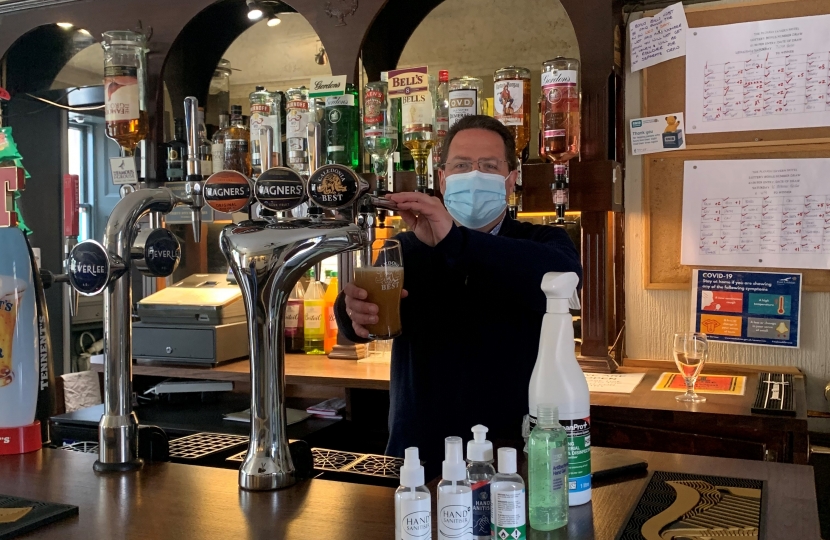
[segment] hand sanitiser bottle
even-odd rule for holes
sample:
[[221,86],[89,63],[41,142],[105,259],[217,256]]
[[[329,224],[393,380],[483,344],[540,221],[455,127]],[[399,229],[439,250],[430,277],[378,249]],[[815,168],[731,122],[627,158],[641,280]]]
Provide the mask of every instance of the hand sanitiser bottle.
[[490,482],[495,472],[493,465],[493,447],[491,442],[485,439],[488,429],[482,425],[476,425],[472,429],[475,438],[467,443],[467,477],[471,484],[472,492],[473,516],[473,540],[489,540],[491,536],[490,520],[491,514]]
[[496,540],[508,539],[513,540],[523,540],[527,539],[525,508],[525,485],[520,475],[517,474],[517,451],[512,448],[499,448],[498,453],[498,473],[493,476],[490,483],[491,501],[491,529]]
[[531,527],[536,530],[545,531],[555,530],[566,525],[568,520],[568,459],[565,430],[559,423],[557,407],[551,404],[543,404],[538,406],[537,422],[530,435],[528,443],[528,452],[529,514]]
[[400,470],[400,478],[401,484],[395,493],[395,540],[420,540],[432,538],[431,525],[431,496],[429,490],[424,484],[424,467],[420,464],[418,447],[410,447],[405,450],[405,457],[404,464]]
[[437,518],[438,534],[438,540],[472,540],[472,516],[472,491],[470,483],[467,479],[465,463],[463,459],[463,446],[461,437],[446,437],[445,442],[445,459],[443,463],[442,479],[438,486],[438,514]]
[[575,290],[579,280],[575,273],[550,273],[544,274],[541,287],[547,298],[547,311],[543,319],[538,354],[529,385],[529,411],[530,429],[535,425],[534,415],[539,404],[550,403],[558,408],[559,420],[568,435],[569,503],[573,507],[591,501],[590,404],[590,396],[586,378],[576,359],[572,318],[568,308],[578,309],[580,304]]

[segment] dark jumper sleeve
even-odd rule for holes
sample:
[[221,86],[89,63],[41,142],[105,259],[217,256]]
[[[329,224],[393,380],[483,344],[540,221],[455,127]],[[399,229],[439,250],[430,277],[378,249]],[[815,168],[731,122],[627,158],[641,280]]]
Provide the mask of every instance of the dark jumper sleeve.
[[352,321],[346,310],[345,299],[343,292],[340,292],[335,303],[335,317],[338,327],[339,332],[343,334],[344,337],[354,343],[368,343],[372,341],[361,337],[356,334],[352,325]]
[[542,277],[548,272],[576,272],[581,281],[582,271],[578,252],[565,231],[558,227],[546,227],[532,226],[532,232],[529,239],[520,239],[493,235],[454,225],[444,239],[436,245],[436,249],[445,259],[450,268],[456,268],[486,284],[494,301],[498,301],[505,309],[520,308],[542,313],[546,311],[546,299],[540,288]]

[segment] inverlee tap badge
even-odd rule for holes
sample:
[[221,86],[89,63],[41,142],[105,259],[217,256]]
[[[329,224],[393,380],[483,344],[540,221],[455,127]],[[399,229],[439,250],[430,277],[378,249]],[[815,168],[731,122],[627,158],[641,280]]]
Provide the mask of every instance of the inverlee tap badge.
[[105,248],[95,240],[87,240],[76,245],[70,253],[69,274],[69,281],[73,288],[83,295],[88,296],[96,295],[106,288],[110,280],[112,270],[109,256]]
[[137,268],[144,273],[158,277],[166,277],[172,274],[178,266],[181,256],[181,250],[179,241],[169,229],[146,229],[141,231],[134,242],[131,252],[131,256],[135,261]]
[[276,167],[267,170],[258,177],[255,183],[254,192],[256,199],[263,207],[273,211],[285,211],[293,209],[303,203],[307,196],[306,189],[301,176],[292,169],[281,167]]
[[338,209],[349,205],[356,199],[360,192],[361,182],[355,173],[346,166],[336,165],[326,165],[319,168],[309,177],[308,186],[308,191],[310,199],[319,206],[325,209]]
[[204,183],[203,193],[206,204],[218,212],[231,213],[240,211],[248,205],[252,195],[250,182],[244,174],[234,171],[224,170],[211,175]]

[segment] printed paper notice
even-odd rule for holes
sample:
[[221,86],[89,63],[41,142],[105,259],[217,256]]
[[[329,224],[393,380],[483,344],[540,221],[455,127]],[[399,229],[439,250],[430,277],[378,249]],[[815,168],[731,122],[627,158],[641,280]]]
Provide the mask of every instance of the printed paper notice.
[[623,393],[628,394],[632,393],[642,380],[645,374],[641,373],[611,374],[591,373],[585,373],[590,392],[607,393]]
[[767,346],[799,348],[799,324],[801,305],[802,275],[798,273],[745,272],[722,270],[697,270],[693,271],[691,331],[706,333],[710,341],[716,341]]
[[630,23],[631,62],[631,71],[633,72],[686,54],[686,37],[688,26],[682,4],[680,2],[666,8],[653,17],[643,18]]
[[686,60],[686,98],[687,132],[692,134],[722,132],[826,126],[830,125],[830,102],[827,95],[830,82],[830,15],[761,21],[691,29],[688,33],[688,52]]
[[830,269],[830,185],[826,180],[830,159],[796,159],[790,160],[770,159],[766,160],[685,161],[684,177],[682,223],[681,264],[700,266],[731,266]]
[[633,155],[639,155],[683,149],[686,147],[683,135],[683,113],[675,113],[671,115],[650,117],[630,120],[631,151]]
[[[743,396],[745,392],[746,382],[746,376],[708,375],[700,375],[695,384],[695,393],[722,394],[728,395]],[[661,391],[686,392],[686,386],[683,377],[678,373],[672,373],[664,372],[652,388],[653,391]]]

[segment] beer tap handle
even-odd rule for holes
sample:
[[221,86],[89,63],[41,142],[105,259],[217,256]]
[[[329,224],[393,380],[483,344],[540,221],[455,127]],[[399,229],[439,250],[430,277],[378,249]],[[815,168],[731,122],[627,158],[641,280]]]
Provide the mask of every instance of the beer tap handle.
[[[77,243],[79,232],[79,176],[75,175],[65,174],[63,180],[63,218],[64,240],[64,250],[63,269],[64,273],[69,273],[69,257],[72,249]],[[70,286],[66,286],[66,300],[69,304],[70,316],[75,316],[78,309],[79,295],[77,291]],[[68,279],[64,282],[68,283]]]
[[187,137],[187,163],[186,190],[190,196],[190,202],[194,240],[199,243],[201,239],[201,226],[202,222],[201,211],[204,201],[202,194],[202,183],[201,164],[198,154],[198,126],[197,122],[198,106],[198,99],[190,96],[184,99],[185,122]]

